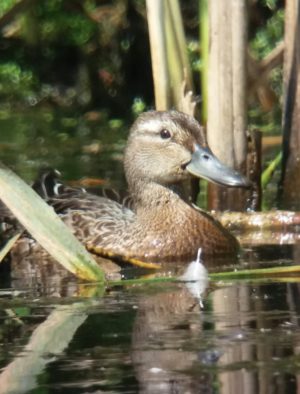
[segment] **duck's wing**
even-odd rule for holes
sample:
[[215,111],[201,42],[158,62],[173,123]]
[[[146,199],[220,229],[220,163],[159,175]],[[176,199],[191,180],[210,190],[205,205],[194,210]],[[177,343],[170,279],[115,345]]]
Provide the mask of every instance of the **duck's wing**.
[[101,217],[105,215],[113,216],[116,215],[131,215],[127,202],[127,198],[120,202],[120,196],[114,191],[104,191],[101,196],[94,194],[88,193],[85,189],[67,186],[61,183],[60,178],[60,173],[56,170],[51,169],[41,173],[40,177],[35,181],[32,187],[48,204],[52,206],[57,213],[63,215],[72,212],[88,212],[97,217]]
[[[72,227],[76,235],[78,230],[81,234],[84,229],[85,238],[78,234],[79,238],[84,241],[88,238],[88,234],[93,232],[93,228],[98,227],[98,233],[100,229],[105,230],[107,224],[111,230],[113,225],[117,226],[125,224],[133,218],[133,212],[122,203],[113,200],[109,198],[88,193],[85,189],[66,186],[60,182],[60,173],[56,170],[52,169],[42,170],[37,180],[33,183],[32,187],[49,205],[53,207],[56,213],[60,215],[63,220]],[[18,221],[6,206],[0,202],[0,224],[7,226],[19,227]],[[117,193],[109,193],[110,197],[113,195],[118,200]]]

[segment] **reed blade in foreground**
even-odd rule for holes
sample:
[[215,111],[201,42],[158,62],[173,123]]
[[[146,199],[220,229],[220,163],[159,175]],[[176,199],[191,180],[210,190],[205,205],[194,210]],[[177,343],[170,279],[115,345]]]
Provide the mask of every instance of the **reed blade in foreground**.
[[51,208],[23,181],[9,169],[0,163],[0,198],[3,202],[12,212],[19,221],[27,230],[48,252],[53,257],[68,270],[80,278],[90,280],[104,282],[104,273],[79,241],[75,237]]

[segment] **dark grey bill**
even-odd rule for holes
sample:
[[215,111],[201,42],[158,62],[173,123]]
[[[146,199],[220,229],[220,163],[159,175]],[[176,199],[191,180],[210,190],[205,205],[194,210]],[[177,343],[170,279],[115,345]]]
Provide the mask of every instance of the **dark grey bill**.
[[238,172],[228,167],[220,162],[214,155],[209,148],[203,148],[197,145],[194,153],[193,153],[191,162],[185,168],[192,174],[197,177],[200,177],[217,184],[233,187],[238,187],[249,188],[251,185],[250,181]]

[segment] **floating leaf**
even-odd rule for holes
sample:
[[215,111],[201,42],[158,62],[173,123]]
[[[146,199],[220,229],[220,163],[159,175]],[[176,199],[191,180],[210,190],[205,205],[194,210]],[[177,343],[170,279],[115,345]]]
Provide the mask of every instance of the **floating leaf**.
[[247,280],[259,278],[261,279],[275,276],[279,279],[288,275],[296,274],[300,275],[300,265],[292,265],[292,266],[260,268],[254,269],[239,270],[219,273],[213,273],[209,275],[211,279],[218,280],[243,279]]
[[[194,262],[193,262],[188,266],[187,271],[192,271],[197,273],[202,280],[207,281],[207,280],[214,281],[251,280],[251,281],[268,279],[272,278],[276,278],[276,280],[292,281],[299,280],[300,270],[300,265],[273,267],[252,269],[228,271],[224,272],[217,272],[208,274],[208,278],[204,277],[205,270],[204,266],[199,269],[199,267],[195,269]],[[163,276],[157,277],[151,277],[136,279],[132,279],[117,281],[109,281],[109,286],[128,286],[168,283],[172,283],[181,282],[186,279],[184,276],[178,277],[173,276],[167,277]],[[196,296],[195,292],[193,295]]]

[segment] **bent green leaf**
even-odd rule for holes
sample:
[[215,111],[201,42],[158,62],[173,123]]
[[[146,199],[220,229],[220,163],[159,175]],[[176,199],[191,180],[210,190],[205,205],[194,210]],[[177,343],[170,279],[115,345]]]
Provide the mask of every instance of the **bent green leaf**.
[[271,161],[271,162],[268,166],[263,172],[261,178],[261,182],[262,188],[264,188],[269,184],[274,172],[276,169],[280,164],[282,160],[282,152],[279,152],[275,158],[275,159]]
[[78,277],[89,280],[104,282],[104,273],[83,246],[60,219],[56,214],[53,209],[46,204],[26,183],[4,165],[0,163],[0,198],[3,202],[12,212],[19,221],[44,249],[64,267]]

